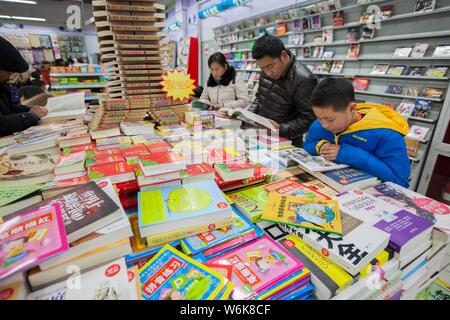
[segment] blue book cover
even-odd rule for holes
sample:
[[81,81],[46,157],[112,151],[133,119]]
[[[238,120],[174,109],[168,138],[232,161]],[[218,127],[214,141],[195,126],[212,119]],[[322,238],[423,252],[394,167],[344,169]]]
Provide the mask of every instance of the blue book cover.
[[[156,254],[157,252],[161,250],[164,245],[160,245],[162,246],[157,246],[146,250],[137,252],[133,252],[125,256],[125,259],[128,267],[132,265],[139,260],[140,260],[146,257],[150,257]],[[175,240],[175,241],[169,243],[170,246],[175,247],[179,246],[180,245],[180,241],[179,240]]]
[[139,229],[145,228],[151,226],[155,227],[179,220],[183,220],[216,213],[231,208],[222,192],[213,180],[205,181],[182,185],[183,186],[173,186],[151,191],[138,193],[138,205]]
[[255,228],[255,225],[249,221],[244,217],[236,210],[232,206],[233,214],[233,224],[228,227],[214,230],[203,233],[197,235],[191,236],[181,240],[182,245],[187,249],[185,252],[187,254],[195,254],[197,253],[234,238],[250,230]]
[[323,172],[322,174],[340,184],[345,185],[365,180],[375,178],[374,176],[367,173],[363,171],[353,168],[347,167],[349,168],[338,169],[326,172]]
[[221,293],[223,288],[226,284],[226,278],[214,271],[180,252],[169,245],[165,245],[156,255],[139,270],[139,274],[141,286],[141,292],[143,300],[211,300],[216,298]]

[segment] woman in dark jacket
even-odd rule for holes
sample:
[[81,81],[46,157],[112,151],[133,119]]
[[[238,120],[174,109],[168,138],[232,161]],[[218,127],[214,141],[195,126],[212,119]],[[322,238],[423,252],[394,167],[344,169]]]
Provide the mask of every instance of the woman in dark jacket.
[[40,118],[47,114],[46,108],[38,106],[30,108],[23,106],[14,106],[12,102],[10,89],[7,82],[13,73],[21,73],[26,72],[29,68],[27,63],[16,48],[4,38],[0,37],[0,136],[10,135],[16,132],[24,130],[39,123]]

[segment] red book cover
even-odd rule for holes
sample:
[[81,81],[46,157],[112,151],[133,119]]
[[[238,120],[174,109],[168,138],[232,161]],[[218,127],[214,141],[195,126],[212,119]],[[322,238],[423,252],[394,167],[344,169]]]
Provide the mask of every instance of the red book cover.
[[106,156],[102,156],[100,157],[95,155],[94,157],[90,158],[86,158],[86,167],[88,168],[94,166],[102,165],[105,164],[121,162],[125,162],[125,158],[120,154],[112,154],[114,155]]
[[154,142],[150,142],[146,143],[146,146],[149,152],[151,153],[155,153],[168,152],[172,150],[172,145],[165,141],[156,141]]
[[65,155],[69,155],[67,154],[74,153],[84,151],[90,151],[95,149],[96,147],[96,143],[94,142],[89,143],[91,144],[80,145],[69,147],[64,147],[63,150],[62,154]]
[[186,172],[187,176],[196,176],[209,173],[214,172],[214,168],[210,165],[205,163],[201,163],[201,164],[188,165],[186,168]]
[[55,181],[55,184],[50,186],[49,189],[57,189],[69,187],[74,187],[79,185],[84,184],[89,182],[89,178],[87,176],[83,176],[83,177],[74,178],[61,180],[59,181]]
[[222,148],[216,148],[208,151],[208,159],[210,163],[219,163],[235,161],[239,159],[240,157],[239,153],[237,151],[233,152],[229,152]]
[[90,179],[99,179],[112,176],[124,174],[134,174],[134,166],[129,165],[125,162],[118,162],[114,163],[108,163],[106,164],[93,166],[88,168],[88,175]]
[[139,158],[141,162],[144,167],[164,164],[176,162],[184,161],[184,159],[183,155],[177,152],[160,152],[158,153],[152,153],[148,155],[139,156]]
[[119,183],[115,185],[116,189],[119,194],[119,196],[122,194],[139,191],[139,187],[137,181],[129,181],[127,182]]
[[86,153],[86,157],[90,158],[97,157],[106,157],[112,155],[117,155],[117,154],[121,155],[121,149],[119,148],[111,148],[107,149],[101,150],[96,149],[91,151],[89,151]]
[[233,163],[218,164],[215,166],[216,170],[218,169],[225,172],[236,172],[249,169],[256,167],[255,166],[251,164],[243,162],[231,162]]
[[255,167],[255,172],[252,178],[226,182],[216,173],[215,178],[215,180],[220,189],[233,189],[253,184],[264,181],[266,178],[270,173],[270,169],[264,166],[258,165],[254,165]]
[[312,198],[317,198],[317,197],[329,200],[331,199],[329,197],[309,187],[294,181],[286,180],[281,180],[265,185],[264,188],[267,192],[275,192],[284,195],[292,195],[305,197]]
[[121,150],[123,157],[128,158],[134,158],[140,156],[148,155],[151,153],[150,152],[146,146],[142,144],[137,144],[135,145],[122,147]]

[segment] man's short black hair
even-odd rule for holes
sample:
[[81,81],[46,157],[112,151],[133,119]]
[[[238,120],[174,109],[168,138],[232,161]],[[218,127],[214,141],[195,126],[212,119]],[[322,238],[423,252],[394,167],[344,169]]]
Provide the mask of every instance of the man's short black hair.
[[252,55],[253,59],[257,60],[262,58],[266,56],[270,56],[272,58],[279,58],[283,51],[287,51],[282,41],[278,37],[271,35],[266,34],[255,41],[252,51]]
[[350,103],[355,101],[355,95],[353,86],[352,82],[344,79],[338,78],[333,78],[329,77],[331,78],[326,78],[319,82],[319,83],[313,91],[310,98],[310,101],[313,107],[321,108],[325,108],[332,107],[334,111],[338,112],[340,111],[344,111]]

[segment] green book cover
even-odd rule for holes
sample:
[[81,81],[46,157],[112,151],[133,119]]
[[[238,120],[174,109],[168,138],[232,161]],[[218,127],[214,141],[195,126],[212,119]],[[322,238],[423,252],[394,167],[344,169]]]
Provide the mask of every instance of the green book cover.
[[30,185],[32,186],[16,187],[0,188],[0,207],[4,206],[22,198],[32,193],[41,189],[43,185]]
[[228,195],[237,207],[238,207],[239,211],[252,221],[254,223],[259,221],[266,204],[268,193],[263,187],[263,185],[242,189],[236,192],[227,193]]

